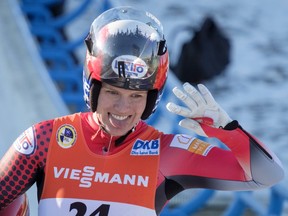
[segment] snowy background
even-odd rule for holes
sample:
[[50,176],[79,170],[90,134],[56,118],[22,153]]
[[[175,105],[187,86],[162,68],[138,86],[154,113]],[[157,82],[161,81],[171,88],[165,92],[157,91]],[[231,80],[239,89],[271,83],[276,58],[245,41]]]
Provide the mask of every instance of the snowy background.
[[231,61],[224,74],[210,81],[204,82],[212,92],[215,98],[233,119],[237,119],[243,127],[257,137],[274,150],[283,163],[287,171],[288,169],[288,157],[287,153],[288,141],[288,31],[288,1],[282,0],[265,0],[259,1],[243,0],[239,1],[221,0],[216,1],[212,0],[183,0],[179,1],[171,0],[148,0],[144,1],[130,0],[117,0],[111,1],[114,5],[132,5],[149,11],[159,18],[163,25],[171,56],[171,63],[177,62],[179,52],[183,43],[193,37],[192,32],[186,31],[178,32],[176,27],[183,26],[192,26],[198,28],[202,23],[205,16],[211,15],[226,34],[232,43]]

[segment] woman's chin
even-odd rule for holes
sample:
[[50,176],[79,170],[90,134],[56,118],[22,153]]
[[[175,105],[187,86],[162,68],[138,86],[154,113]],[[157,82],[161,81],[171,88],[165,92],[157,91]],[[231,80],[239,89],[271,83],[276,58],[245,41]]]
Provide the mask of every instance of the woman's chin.
[[126,134],[129,130],[124,129],[126,130],[122,129],[124,128],[116,128],[114,127],[110,128],[109,126],[109,128],[105,130],[112,136],[122,136]]

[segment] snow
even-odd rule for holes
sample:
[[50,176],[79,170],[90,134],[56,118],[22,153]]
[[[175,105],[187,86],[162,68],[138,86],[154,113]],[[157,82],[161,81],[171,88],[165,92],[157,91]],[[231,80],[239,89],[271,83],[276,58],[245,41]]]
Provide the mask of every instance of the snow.
[[212,80],[203,82],[210,89],[218,103],[225,109],[233,119],[237,119],[243,127],[257,137],[274,151],[280,159],[287,171],[288,158],[284,150],[288,144],[288,128],[287,124],[288,118],[287,112],[288,108],[288,85],[287,81],[288,77],[288,20],[286,16],[288,7],[288,1],[282,0],[270,1],[272,0],[255,1],[247,0],[237,1],[221,0],[217,1],[209,0],[184,0],[180,1],[170,0],[160,0],[156,1],[150,0],[142,1],[133,0],[111,1],[114,5],[129,5],[141,8],[150,12],[160,19],[163,25],[171,56],[171,62],[176,63],[182,44],[193,36],[192,32],[186,31],[176,31],[184,26],[191,26],[197,28],[200,26],[205,16],[211,15],[229,38],[232,44],[231,61],[229,65],[226,69],[225,73]]

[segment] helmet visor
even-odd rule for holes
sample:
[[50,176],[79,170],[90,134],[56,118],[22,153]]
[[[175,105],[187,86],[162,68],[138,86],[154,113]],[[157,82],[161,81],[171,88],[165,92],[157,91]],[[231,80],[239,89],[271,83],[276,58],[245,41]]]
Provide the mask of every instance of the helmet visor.
[[136,79],[144,79],[152,76],[155,72],[159,63],[158,53],[160,37],[155,30],[140,22],[128,20],[120,20],[107,25],[98,32],[91,54],[101,59],[102,68],[101,75],[101,79],[110,79],[122,77]]
[[143,90],[148,90],[153,89],[153,85],[155,80],[160,61],[159,50],[164,37],[162,31],[163,29],[160,23],[154,16],[147,12],[133,9],[129,7],[124,7],[120,9],[114,8],[99,16],[93,23],[90,30],[89,38],[90,42],[85,44],[90,44],[89,52],[90,50],[91,59],[95,58],[90,64],[94,72],[92,75],[95,79],[109,83],[120,87]]

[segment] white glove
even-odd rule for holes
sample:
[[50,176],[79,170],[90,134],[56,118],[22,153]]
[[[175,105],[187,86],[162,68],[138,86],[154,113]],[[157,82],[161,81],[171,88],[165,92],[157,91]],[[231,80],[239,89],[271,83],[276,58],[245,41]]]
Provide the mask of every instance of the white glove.
[[198,84],[198,90],[188,83],[184,83],[183,86],[185,93],[176,87],[172,90],[176,97],[183,101],[188,108],[181,106],[175,104],[170,102],[165,107],[171,112],[175,114],[182,116],[186,118],[179,122],[179,125],[187,129],[191,129],[201,136],[207,136],[201,127],[200,123],[208,125],[212,127],[219,128],[224,127],[232,121],[228,115],[217,103],[214,99],[209,90],[202,84]]

